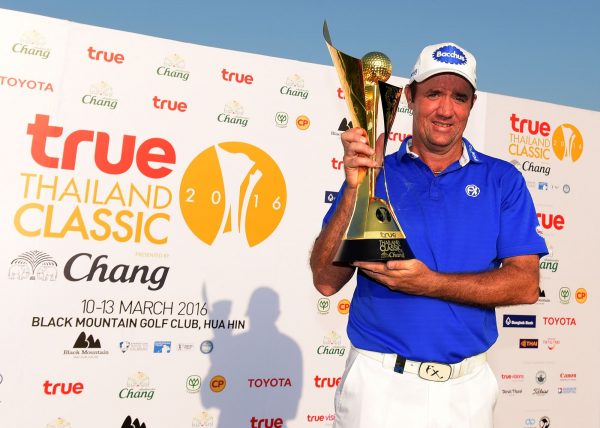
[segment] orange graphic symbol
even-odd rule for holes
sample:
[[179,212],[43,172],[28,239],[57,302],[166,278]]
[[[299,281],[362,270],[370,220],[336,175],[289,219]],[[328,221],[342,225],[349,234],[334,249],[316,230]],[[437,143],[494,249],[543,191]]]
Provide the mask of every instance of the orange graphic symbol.
[[251,247],[260,243],[270,236],[280,223],[285,210],[287,194],[284,177],[275,161],[266,153],[253,145],[241,142],[223,142],[200,153],[190,164],[184,174],[180,188],[180,208],[187,225],[196,236],[208,245],[212,245],[219,236],[226,233],[238,234]]
[[559,160],[570,159],[574,162],[578,160],[582,154],[583,150],[583,139],[579,130],[574,126],[570,124],[564,124],[557,127],[552,136],[552,146],[555,154]]

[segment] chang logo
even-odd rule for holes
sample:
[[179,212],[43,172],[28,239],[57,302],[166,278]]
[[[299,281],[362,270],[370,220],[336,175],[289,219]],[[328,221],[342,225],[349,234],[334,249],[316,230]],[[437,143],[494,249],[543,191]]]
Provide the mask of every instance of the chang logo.
[[25,279],[47,281],[55,281],[57,277],[57,263],[48,254],[35,250],[23,253],[13,260],[12,260],[9,268],[8,277],[11,280],[21,280]]
[[176,53],[173,53],[164,58],[163,64],[157,68],[156,73],[157,75],[170,78],[179,79],[183,81],[187,81],[190,75],[190,72],[186,70],[185,59]]
[[433,53],[433,59],[439,62],[458,65],[463,65],[467,63],[467,59],[465,54],[461,50],[454,46],[450,45],[446,45],[439,48]]
[[62,418],[58,418],[46,424],[46,428],[71,428],[72,426],[68,421]]
[[113,110],[118,106],[118,99],[114,98],[112,85],[104,81],[100,81],[90,86],[87,94],[83,95],[81,101],[84,104],[107,108]]
[[194,428],[213,427],[214,425],[214,418],[208,413],[204,411],[203,411],[192,419],[192,427]]
[[14,53],[37,56],[43,59],[47,59],[52,51],[45,47],[46,43],[45,37],[40,32],[33,30],[22,34],[20,41],[12,46],[12,50]]
[[556,128],[552,136],[552,148],[554,153],[559,160],[567,160],[569,159],[573,162],[577,161],[581,156],[583,151],[583,145],[584,145],[582,136],[579,130],[574,126],[570,124],[562,124]]
[[266,153],[257,147],[243,142],[225,142],[206,149],[191,162],[184,174],[180,189],[180,207],[186,223],[192,232],[204,243],[211,245],[220,237],[225,235],[241,241],[252,247],[267,239],[275,230],[279,224],[285,211],[287,196],[285,180],[281,171],[275,161]]

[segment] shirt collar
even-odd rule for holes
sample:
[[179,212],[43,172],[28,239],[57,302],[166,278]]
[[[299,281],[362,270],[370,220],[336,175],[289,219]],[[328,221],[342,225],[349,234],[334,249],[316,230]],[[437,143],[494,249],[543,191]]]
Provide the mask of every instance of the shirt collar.
[[[463,147],[461,156],[458,162],[459,162],[460,166],[462,167],[466,165],[471,161],[475,163],[481,163],[480,156],[478,152],[474,148],[471,144],[466,138],[462,137],[462,147]],[[407,136],[404,140],[398,152],[400,158],[406,155],[414,159],[418,158],[419,156],[411,150],[413,144],[411,136]]]

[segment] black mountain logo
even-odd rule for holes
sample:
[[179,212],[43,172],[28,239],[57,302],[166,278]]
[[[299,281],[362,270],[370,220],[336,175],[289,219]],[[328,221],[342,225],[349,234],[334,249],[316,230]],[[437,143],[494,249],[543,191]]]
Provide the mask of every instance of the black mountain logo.
[[95,338],[91,335],[90,335],[86,337],[85,332],[81,332],[72,348],[101,348],[101,344],[99,339],[93,339]]
[[343,118],[338,128],[338,131],[346,131],[353,127],[353,125],[351,121],[349,121],[345,118]]
[[138,419],[132,420],[131,416],[127,416],[124,421],[121,428],[146,428],[146,424],[144,423],[140,423]]

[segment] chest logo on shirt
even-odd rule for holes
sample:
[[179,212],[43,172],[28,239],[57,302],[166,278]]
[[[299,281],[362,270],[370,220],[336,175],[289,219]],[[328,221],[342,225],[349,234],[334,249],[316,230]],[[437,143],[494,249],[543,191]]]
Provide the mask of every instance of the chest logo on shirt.
[[477,186],[473,184],[470,184],[465,187],[465,191],[468,196],[471,197],[475,198],[476,197],[480,194],[480,188]]

